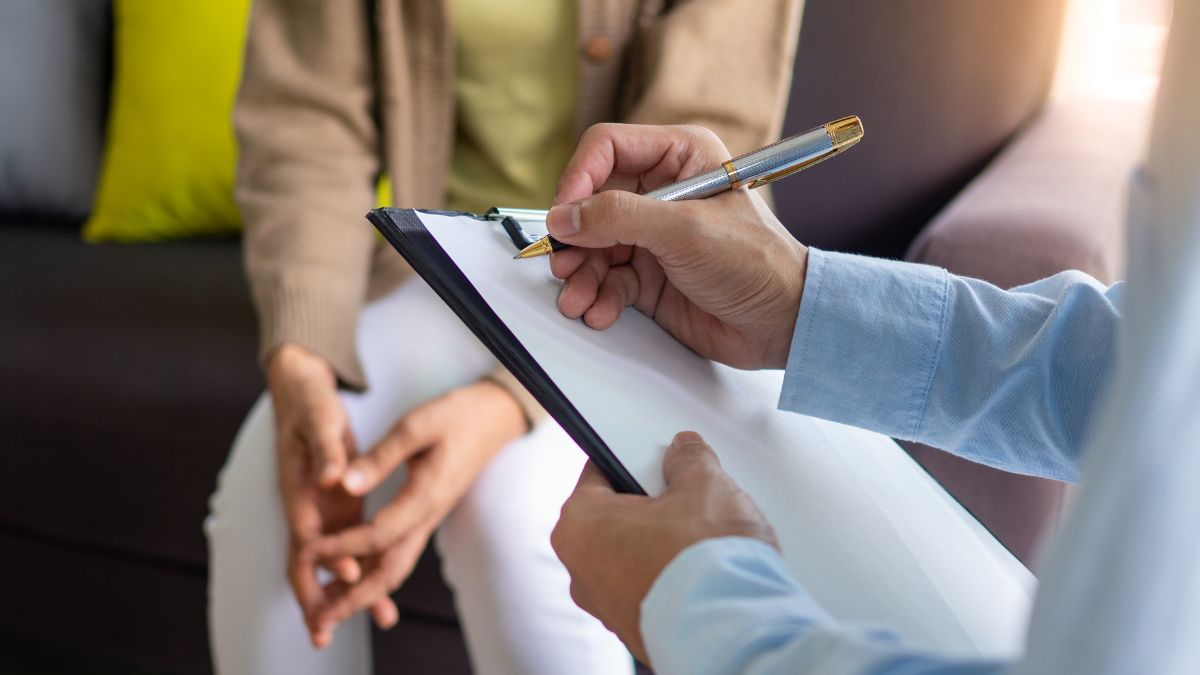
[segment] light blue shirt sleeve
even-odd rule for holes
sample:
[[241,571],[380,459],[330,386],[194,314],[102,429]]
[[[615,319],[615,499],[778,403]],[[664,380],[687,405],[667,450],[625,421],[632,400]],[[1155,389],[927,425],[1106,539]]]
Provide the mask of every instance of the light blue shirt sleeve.
[[[1200,266],[1190,263],[1158,285],[1144,284],[1130,300],[1131,363],[1122,364],[1123,378],[1101,413],[1079,410],[1099,397],[1074,388],[1103,385],[1110,378],[1076,356],[1055,355],[1078,364],[1083,373],[1062,373],[1039,350],[1062,350],[1068,339],[1099,338],[1074,345],[1106,363],[1112,361],[1112,325],[1122,300],[1121,288],[1104,290],[1082,277],[1059,277],[1009,295],[1026,307],[1023,330],[992,341],[1006,361],[1003,369],[1022,381],[1015,389],[969,394],[972,400],[1019,426],[1020,414],[1029,414],[1040,429],[1018,436],[965,405],[929,400],[955,388],[942,360],[958,348],[936,345],[947,338],[946,325],[978,330],[1017,310],[998,307],[1006,294],[926,268],[908,268],[921,277],[909,294],[893,294],[896,305],[879,308],[878,316],[893,327],[888,333],[869,328],[870,311],[849,309],[853,296],[832,300],[818,292],[808,296],[798,324],[805,325],[814,310],[842,317],[853,311],[863,318],[864,333],[853,338],[886,341],[889,356],[851,365],[858,387],[867,383],[906,412],[893,416],[882,409],[880,428],[895,429],[950,425],[957,416],[1000,435],[1009,460],[1026,456],[1015,447],[1023,439],[1054,439],[1055,465],[1071,466],[1080,453],[1077,438],[1092,415],[1098,419],[1077,504],[1050,553],[1033,614],[1028,653],[1017,663],[960,659],[911,650],[886,630],[837,622],[790,576],[780,554],[760,541],[738,537],[706,540],[684,550],[661,572],[641,605],[641,629],[648,653],[658,675],[807,675],[950,675],[1086,673],[1113,675],[1135,672],[1200,673],[1200,532],[1194,524],[1200,498],[1195,482],[1200,468],[1200,316]],[[791,392],[793,402],[836,413],[845,420],[864,422],[864,414],[846,400],[869,407],[872,397],[857,397],[837,384],[810,382],[812,388],[845,395],[838,401],[822,403],[819,392]],[[795,356],[817,348],[832,358],[847,358],[838,341],[816,337],[797,330]],[[940,340],[920,340],[904,326],[922,326],[940,332]],[[977,428],[961,435],[968,447],[987,447]],[[909,387],[906,375],[926,375],[929,393]],[[906,345],[931,363],[909,362],[897,345]],[[1139,256],[1160,264],[1169,254],[1154,250]],[[1191,260],[1200,260],[1200,229],[1197,225]],[[859,268],[862,278],[883,282],[886,275]],[[1078,396],[1062,406],[1041,396]],[[890,293],[877,287],[863,291],[877,299]],[[1025,374],[1019,358],[1040,364]],[[1046,308],[1038,298],[1053,297],[1057,306]],[[929,304],[960,308],[922,311]],[[829,264],[831,256],[818,255],[818,265]],[[1037,405],[1054,407],[1049,414],[1034,409]],[[856,328],[843,319],[840,330]]]
[[[812,250],[779,407],[926,443],[1004,469],[1064,479],[1075,479],[1087,429],[1115,368],[1123,284],[1107,289],[1082,273],[1066,273],[1008,292],[980,281],[956,277],[938,268]],[[780,554],[762,542],[739,537],[703,541],[680,554],[661,574],[642,603],[642,633],[656,672],[689,674],[974,675],[1003,672],[1010,663],[953,659],[909,649],[886,630],[836,623],[790,576]]]
[[1067,272],[1008,292],[974,279],[956,277],[938,268],[810,249],[806,282],[780,400],[783,409],[873,430],[896,438],[918,441],[1003,470],[1075,481],[1086,433],[1115,370],[1124,283],[1107,288],[1080,272]]
[[673,560],[654,583],[642,604],[641,631],[654,667],[659,675],[884,675],[986,675],[999,672],[1005,664],[993,661],[954,661],[908,649],[888,630],[835,622],[791,577],[777,550],[756,539],[731,537],[707,540],[691,546]]

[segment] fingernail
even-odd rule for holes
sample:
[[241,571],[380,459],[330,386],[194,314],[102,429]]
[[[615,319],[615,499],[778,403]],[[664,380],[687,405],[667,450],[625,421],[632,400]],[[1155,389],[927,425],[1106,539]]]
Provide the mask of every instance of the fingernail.
[[675,435],[672,444],[676,446],[682,446],[697,443],[704,443],[703,438],[697,432],[691,431],[681,431]]
[[321,465],[319,479],[324,484],[328,484],[336,481],[338,477],[339,467],[337,464],[330,462],[325,462]]
[[348,492],[356,493],[363,489],[366,482],[366,478],[360,470],[354,469],[349,469],[343,477],[343,486]]
[[555,237],[572,235],[580,232],[580,208],[578,203],[553,207],[548,213],[546,223],[549,233]]
[[564,280],[562,286],[558,295],[557,302],[561,303],[562,298],[568,288],[569,284],[569,280]]

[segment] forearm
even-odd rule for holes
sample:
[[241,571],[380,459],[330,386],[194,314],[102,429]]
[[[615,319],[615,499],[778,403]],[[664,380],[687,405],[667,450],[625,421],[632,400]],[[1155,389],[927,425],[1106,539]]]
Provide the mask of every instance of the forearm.
[[373,190],[379,167],[367,20],[361,3],[293,3],[280,0],[261,0],[253,6],[243,81],[233,116],[240,146],[236,196],[246,224],[244,251],[246,266],[261,325],[261,354],[264,359],[284,343],[295,343],[329,360],[342,382],[358,389],[366,385],[354,346],[357,315],[364,300],[375,237],[362,215],[373,206]]
[[805,674],[852,675],[989,674],[1003,672],[1005,664],[998,662],[954,660],[908,649],[889,632],[836,623],[790,576],[778,552],[758,540],[740,538],[710,539],[684,551],[662,571],[642,605],[642,634],[654,669],[661,675]]
[[894,437],[919,441],[1004,470],[1074,480],[1085,436],[1115,367],[1121,287],[1106,289],[1081,273],[1066,273],[1010,292],[927,266],[811,251],[807,278],[781,398],[781,408],[874,430]]

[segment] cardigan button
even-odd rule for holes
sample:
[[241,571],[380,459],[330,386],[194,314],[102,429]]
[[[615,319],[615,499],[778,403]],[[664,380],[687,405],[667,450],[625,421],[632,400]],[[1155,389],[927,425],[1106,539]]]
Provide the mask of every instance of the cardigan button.
[[613,48],[611,40],[603,36],[595,36],[588,39],[584,47],[584,53],[587,59],[593,63],[600,64],[609,60],[612,56],[613,52]]

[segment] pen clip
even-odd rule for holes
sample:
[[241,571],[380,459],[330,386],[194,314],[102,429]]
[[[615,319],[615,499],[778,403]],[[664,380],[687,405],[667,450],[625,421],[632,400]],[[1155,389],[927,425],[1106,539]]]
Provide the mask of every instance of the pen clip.
[[775,172],[755,179],[745,184],[748,189],[755,189],[763,186],[801,171],[823,161],[840,153],[842,150],[838,149],[821,156],[813,158],[801,163],[781,169]]
[[831,145],[831,151],[795,165],[783,168],[773,173],[754,179],[746,184],[749,189],[754,189],[765,185],[803,170],[830,158],[838,155],[858,143],[863,138],[863,127],[860,119],[856,116],[849,116],[824,125],[824,129],[829,138]]

